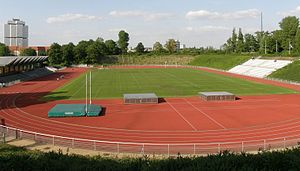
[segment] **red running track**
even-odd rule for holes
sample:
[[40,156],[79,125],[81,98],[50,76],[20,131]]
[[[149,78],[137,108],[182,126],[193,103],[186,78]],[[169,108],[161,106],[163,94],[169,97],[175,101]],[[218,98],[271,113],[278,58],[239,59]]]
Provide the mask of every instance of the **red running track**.
[[[99,117],[61,118],[47,118],[47,111],[51,109],[56,103],[84,103],[84,100],[62,100],[47,102],[41,101],[40,98],[60,86],[79,76],[86,69],[78,68],[69,68],[67,69],[43,78],[18,84],[7,88],[0,89],[0,107],[1,105],[0,117],[5,119],[6,125],[24,130],[32,131],[47,134],[76,138],[113,142],[148,143],[163,145],[164,144],[209,144],[249,144],[257,143],[278,141],[280,148],[283,140],[294,140],[295,144],[300,137],[300,94],[282,95],[240,96],[241,100],[225,102],[206,102],[197,97],[167,98],[164,103],[156,104],[150,104],[124,105],[121,99],[114,99],[94,100],[94,103],[106,107],[104,116]],[[229,76],[238,77],[264,83],[300,90],[299,86],[227,73],[219,71],[201,68],[203,70]],[[65,74],[65,79],[57,81],[56,78],[62,74]]]

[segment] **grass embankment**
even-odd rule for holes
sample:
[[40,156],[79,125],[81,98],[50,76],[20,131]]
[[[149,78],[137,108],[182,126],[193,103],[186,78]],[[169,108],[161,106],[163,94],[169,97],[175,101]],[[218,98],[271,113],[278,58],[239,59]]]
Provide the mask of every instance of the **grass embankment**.
[[300,61],[298,60],[274,72],[270,75],[267,77],[272,78],[274,78],[284,80],[292,81],[296,82],[300,82]]
[[[159,69],[115,69],[93,70],[92,77],[92,91],[93,89],[92,98],[121,98],[126,93],[149,93],[154,92],[160,97],[196,96],[201,91],[227,91],[239,95],[251,95],[274,94],[285,94],[296,93],[295,91],[275,86],[252,82],[243,79],[225,76],[194,69],[184,68],[161,68]],[[60,88],[45,97],[46,100],[60,99],[60,97],[69,97],[69,99],[85,99],[85,73],[83,75]]]
[[198,56],[188,64],[196,66],[201,66],[219,69],[226,70],[228,70],[236,66],[245,62],[251,58],[251,56],[247,55],[232,55],[234,54],[226,55],[221,55],[217,54],[219,55],[202,55]]
[[287,170],[300,170],[300,149],[298,148],[283,151],[267,152],[262,152],[258,154],[236,154],[225,152],[221,154],[204,157],[181,157],[179,156],[174,158],[160,159],[152,159],[146,156],[142,158],[110,158],[98,156],[93,157],[70,154],[65,154],[53,152],[44,153],[39,151],[30,151],[23,148],[6,145],[0,145],[0,170],[26,170],[30,171],[41,170],[85,170],[126,171],[124,170],[133,171],[150,171],[157,170],[170,171],[211,170]]
[[182,65],[186,65],[190,63],[195,57],[190,55],[175,55],[177,54],[171,55],[151,55],[146,54],[142,55],[130,55],[118,56],[118,64],[127,64],[144,65],[155,64],[160,65],[164,65],[165,63],[169,65],[177,65],[175,64]]

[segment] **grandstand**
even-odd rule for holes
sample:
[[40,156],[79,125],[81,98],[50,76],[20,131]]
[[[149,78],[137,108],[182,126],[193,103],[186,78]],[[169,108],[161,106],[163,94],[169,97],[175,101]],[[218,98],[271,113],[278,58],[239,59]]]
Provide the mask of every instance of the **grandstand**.
[[291,63],[293,61],[283,60],[273,60],[255,59],[250,59],[244,63],[233,68],[229,70],[229,72],[238,74],[243,75],[251,76],[254,77],[263,78],[269,75],[273,72]]
[[43,68],[43,62],[47,61],[47,56],[21,57],[17,57],[13,56],[11,57],[0,57],[0,87],[13,85],[14,84],[19,83],[19,82],[33,79],[47,75],[52,73],[54,72],[46,68]]

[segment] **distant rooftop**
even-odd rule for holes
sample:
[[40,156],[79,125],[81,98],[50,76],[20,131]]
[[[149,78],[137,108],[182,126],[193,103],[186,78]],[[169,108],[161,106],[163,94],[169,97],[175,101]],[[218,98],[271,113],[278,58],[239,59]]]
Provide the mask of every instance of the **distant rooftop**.
[[48,57],[49,56],[23,56],[19,57],[13,56],[7,56],[3,57],[0,57],[0,66],[15,65],[15,64],[26,63],[34,63],[41,62],[45,61]]

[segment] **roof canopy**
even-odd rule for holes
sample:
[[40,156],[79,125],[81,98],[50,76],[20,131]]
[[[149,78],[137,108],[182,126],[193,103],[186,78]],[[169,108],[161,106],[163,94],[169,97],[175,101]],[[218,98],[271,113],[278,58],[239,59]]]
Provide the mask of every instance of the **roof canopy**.
[[47,60],[48,56],[20,56],[22,57],[18,56],[19,57],[13,56],[7,56],[5,57],[0,57],[0,66],[8,66],[15,65],[28,64],[39,63],[43,62]]

